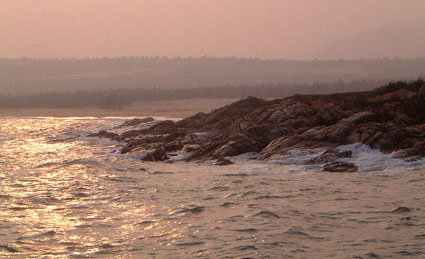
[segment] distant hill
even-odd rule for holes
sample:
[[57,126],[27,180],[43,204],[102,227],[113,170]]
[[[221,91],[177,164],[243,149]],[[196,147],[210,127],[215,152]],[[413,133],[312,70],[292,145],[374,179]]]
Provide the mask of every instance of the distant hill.
[[324,59],[341,58],[345,59],[360,58],[397,58],[406,58],[425,57],[425,20],[424,22],[413,24],[388,24],[382,27],[376,29],[365,31],[344,39],[337,40],[328,44],[327,46],[316,52],[313,56],[320,59]]
[[416,79],[425,75],[425,58],[412,59],[338,60],[322,61],[318,60],[308,61],[274,60],[249,59],[241,58],[175,58],[151,57],[129,58],[78,59],[0,59],[0,94],[28,94],[44,92],[63,92],[81,90],[87,91],[105,89],[181,89],[215,87],[219,86],[264,85],[276,84],[281,85],[345,82],[371,80],[383,81]]

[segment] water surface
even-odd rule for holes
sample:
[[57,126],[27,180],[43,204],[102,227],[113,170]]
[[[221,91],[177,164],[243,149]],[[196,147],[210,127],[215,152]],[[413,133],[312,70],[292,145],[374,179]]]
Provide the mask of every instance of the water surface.
[[425,254],[425,172],[423,163],[396,162],[381,154],[360,150],[357,157],[362,173],[322,173],[318,167],[307,167],[295,159],[283,158],[279,161],[262,163],[237,157],[235,165],[223,167],[215,166],[210,163],[148,163],[128,155],[120,155],[117,151],[122,144],[102,139],[86,137],[88,133],[111,128],[121,123],[125,119],[67,118],[2,118],[0,122],[0,257],[21,258],[35,257],[68,258],[270,258],[423,258]]

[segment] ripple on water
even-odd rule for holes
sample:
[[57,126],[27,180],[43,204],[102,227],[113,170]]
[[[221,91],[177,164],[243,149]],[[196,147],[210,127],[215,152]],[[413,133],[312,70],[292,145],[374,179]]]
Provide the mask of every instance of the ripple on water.
[[234,249],[242,251],[253,250],[258,250],[258,248],[256,246],[252,245],[247,245],[243,246],[239,246],[234,248]]
[[5,245],[0,245],[0,252],[3,251],[9,253],[18,253],[19,251],[15,248],[11,246]]
[[178,246],[195,246],[203,244],[205,244],[205,242],[199,241],[193,241],[191,242],[176,243],[173,245]]
[[245,228],[243,229],[233,229],[232,231],[240,232],[249,233],[255,233],[259,231],[255,228]]
[[245,173],[228,173],[226,174],[222,174],[222,176],[231,177],[248,177],[249,175]]
[[37,234],[29,236],[23,236],[18,238],[17,240],[27,240],[42,239],[46,239],[54,237],[57,233],[54,231],[49,231],[39,234]]
[[277,219],[281,217],[275,213],[271,211],[266,210],[262,210],[264,211],[261,211],[253,215],[255,217],[262,217],[271,218],[275,218]]
[[180,210],[174,213],[177,214],[198,214],[204,211],[205,209],[205,207],[201,206],[197,206],[193,208],[185,208]]
[[[0,123],[0,135],[3,141],[0,155],[0,257],[24,257],[123,258],[281,258],[285,256],[309,258],[343,258],[357,255],[361,258],[382,258],[423,257],[425,234],[423,203],[424,193],[422,184],[425,174],[423,170],[362,173],[358,175],[320,174],[306,167],[240,160],[230,167],[216,167],[208,164],[182,163],[147,163],[133,157],[110,152],[119,149],[119,143],[112,143],[94,138],[84,138],[87,132],[110,128],[118,124],[101,120],[71,120],[45,119],[27,122],[21,119],[7,125],[9,134],[5,134],[5,123]],[[76,137],[78,141],[66,138]]]

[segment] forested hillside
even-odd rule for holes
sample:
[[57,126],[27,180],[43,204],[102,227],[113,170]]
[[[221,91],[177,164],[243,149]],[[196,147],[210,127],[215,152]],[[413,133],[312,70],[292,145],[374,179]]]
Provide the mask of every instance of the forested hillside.
[[298,84],[293,84],[289,85],[281,84],[244,85],[234,86],[229,85],[213,87],[183,88],[170,89],[152,88],[145,89],[141,88],[124,89],[126,88],[99,90],[80,90],[60,92],[49,92],[15,95],[0,95],[0,109],[17,108],[82,108],[89,107],[112,108],[121,108],[125,106],[136,102],[145,101],[182,100],[197,98],[230,98],[239,99],[251,96],[262,98],[281,98],[297,94],[320,94],[370,90],[387,83],[383,81],[370,80],[368,81],[357,81],[347,82],[339,81],[332,83]]
[[106,89],[181,89],[226,86],[255,85],[298,85],[318,83],[332,83],[338,81],[349,82],[353,81],[376,80],[387,82],[391,80],[407,80],[414,79],[425,74],[425,58],[411,59],[407,60],[401,59],[342,60],[320,61],[263,60],[259,59],[229,58],[171,58],[154,57],[128,58],[124,57],[112,59],[108,58],[100,59],[0,59],[0,94],[32,94],[44,92],[66,92],[80,90],[88,91]]

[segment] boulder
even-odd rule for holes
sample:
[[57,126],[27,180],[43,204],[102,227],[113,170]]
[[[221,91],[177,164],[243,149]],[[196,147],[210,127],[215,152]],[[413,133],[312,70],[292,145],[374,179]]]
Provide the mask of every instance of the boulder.
[[358,168],[355,164],[351,163],[343,162],[332,162],[334,163],[329,163],[323,166],[323,171],[328,172],[357,172]]
[[215,163],[215,165],[223,166],[228,165],[234,164],[233,162],[225,158],[221,157],[219,157]]
[[127,121],[120,125],[121,127],[126,126],[134,126],[150,122],[153,122],[154,120],[154,118],[150,117],[145,117],[147,118],[140,119],[138,118]]
[[147,152],[143,158],[141,159],[144,161],[163,161],[169,158],[166,155],[165,149],[163,148],[158,148],[152,151]]
[[314,158],[309,161],[308,160],[308,164],[324,164],[333,163],[342,158],[350,158],[352,155],[352,151],[346,150],[348,151],[343,151],[335,149],[330,149],[319,156]]
[[258,152],[259,150],[259,144],[254,140],[246,135],[242,134],[237,134],[239,135],[232,136],[227,143],[224,144],[214,151],[213,156],[214,157],[230,156],[234,156],[249,152]]
[[419,141],[414,144],[413,147],[405,149],[398,151],[394,157],[395,158],[402,159],[413,158],[417,159],[425,157],[425,141]]
[[107,138],[115,140],[120,138],[120,136],[118,134],[106,131],[107,130],[100,130],[100,131],[96,133],[92,133],[87,136],[90,137],[94,137],[103,138]]

